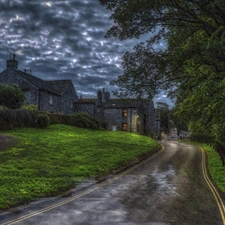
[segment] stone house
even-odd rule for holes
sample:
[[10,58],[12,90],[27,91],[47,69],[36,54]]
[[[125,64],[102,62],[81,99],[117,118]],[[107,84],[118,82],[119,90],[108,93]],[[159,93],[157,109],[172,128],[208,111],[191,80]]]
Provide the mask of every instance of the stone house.
[[102,91],[98,91],[96,99],[85,99],[81,98],[77,100],[74,104],[74,108],[75,112],[84,112],[96,118],[98,118],[107,122],[109,130],[119,130],[133,132],[143,134],[151,134],[155,133],[155,116],[154,111],[155,113],[154,105],[152,100],[125,99],[110,99],[110,93],[104,90]]
[[21,90],[24,91],[26,98],[26,104],[32,104],[37,105],[38,110],[50,112],[54,113],[67,114],[73,113],[73,104],[78,98],[73,84],[71,80],[61,80],[49,81],[43,80],[30,74],[27,70],[21,71],[18,68],[18,62],[15,58],[15,54],[10,54],[10,59],[6,63],[6,69],[0,73],[0,83],[13,84],[18,85]]

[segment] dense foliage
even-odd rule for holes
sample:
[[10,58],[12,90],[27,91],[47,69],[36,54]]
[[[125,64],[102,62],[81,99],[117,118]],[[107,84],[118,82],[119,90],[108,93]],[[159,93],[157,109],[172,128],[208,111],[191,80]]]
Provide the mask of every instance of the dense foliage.
[[11,85],[0,83],[0,106],[5,107],[11,109],[17,109],[21,107],[25,99],[25,94],[19,89],[17,85]]
[[46,115],[41,114],[37,111],[26,110],[18,109],[14,110],[8,109],[6,110],[0,110],[0,130],[8,130],[17,128],[30,127],[40,128],[44,128],[48,127],[50,121],[48,116]]
[[170,130],[176,128],[178,136],[179,136],[181,131],[188,131],[188,127],[186,121],[183,121],[174,114],[174,108],[170,108],[168,104],[163,102],[156,102],[156,106],[155,110],[156,116],[160,118],[160,130],[165,132],[165,134],[170,135]]
[[[225,144],[225,127],[224,123],[225,113],[224,101],[225,97],[225,0],[197,0],[193,1],[185,0],[178,1],[174,0],[169,1],[165,0],[160,1],[156,0],[99,0],[108,9],[112,11],[111,19],[113,19],[115,25],[107,32],[106,37],[116,37],[122,40],[129,38],[138,38],[145,34],[149,34],[149,39],[135,47],[133,52],[128,52],[124,55],[123,62],[124,74],[111,83],[118,85],[120,89],[117,94],[120,95],[128,95],[133,94],[142,96],[146,95],[150,97],[154,96],[157,92],[164,89],[170,92],[170,96],[176,98],[176,115],[185,121],[190,122],[190,128],[193,133],[203,133],[213,137],[214,141]],[[162,48],[157,48],[161,42]]]
[[157,116],[160,120],[160,130],[165,132],[168,136],[169,135],[170,129],[171,128],[170,113],[169,105],[165,103],[161,102],[157,102],[155,111]]

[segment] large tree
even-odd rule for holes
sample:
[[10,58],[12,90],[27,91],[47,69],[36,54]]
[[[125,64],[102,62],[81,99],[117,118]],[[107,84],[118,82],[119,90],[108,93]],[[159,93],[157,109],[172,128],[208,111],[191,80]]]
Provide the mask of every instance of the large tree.
[[170,112],[169,105],[163,102],[156,102],[156,105],[155,112],[157,116],[160,120],[160,129],[164,131],[167,134],[169,134],[171,126],[169,125],[171,125],[170,120]]
[[[145,43],[141,43],[135,47],[133,52],[127,52],[124,56],[124,74],[117,79],[114,83],[120,86],[125,94],[135,93],[141,95],[145,94],[152,95],[162,88],[167,89],[188,78],[194,79],[193,75],[184,73],[188,66],[197,69],[202,65],[209,67],[219,73],[225,71],[224,65],[225,55],[224,37],[225,31],[225,2],[222,0],[215,1],[197,0],[193,1],[187,0],[180,1],[174,0],[122,0],[99,0],[108,9],[112,11],[111,19],[114,19],[115,25],[107,32],[106,37],[116,37],[121,40],[131,38],[138,38],[143,34],[148,33],[150,38]],[[159,42],[165,42],[166,49],[157,50],[152,47]]]
[[[128,95],[132,94],[151,97],[163,89],[169,91],[171,96],[177,97],[176,107],[178,115],[191,122],[198,121],[203,130],[210,132],[223,129],[220,124],[222,123],[225,116],[225,107],[223,107],[225,84],[225,1],[223,0],[158,0],[99,0],[107,9],[112,11],[111,20],[112,18],[115,24],[107,33],[106,37],[116,37],[121,40],[131,38],[138,38],[144,34],[149,34],[149,39],[135,47],[133,52],[126,52],[123,59],[123,64],[124,74],[118,77],[118,79],[112,82],[120,87],[117,95]],[[160,42],[164,42],[164,48],[158,49],[153,47]]]

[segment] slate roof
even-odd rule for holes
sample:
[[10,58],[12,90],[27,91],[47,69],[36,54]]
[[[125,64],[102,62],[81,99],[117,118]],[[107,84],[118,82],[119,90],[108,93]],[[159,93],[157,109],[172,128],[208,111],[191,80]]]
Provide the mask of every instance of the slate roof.
[[140,102],[139,100],[135,99],[111,99],[103,103],[104,107],[107,108],[137,108],[139,106]]
[[[137,108],[139,106],[140,102],[139,100],[135,99],[110,99],[104,102],[103,103],[104,108]],[[77,104],[98,104],[99,102],[99,101],[96,97],[95,99],[91,98],[89,99],[79,99],[74,103]]]
[[43,90],[45,90],[58,95],[61,95],[65,90],[70,83],[72,83],[72,81],[70,80],[61,80],[49,81],[43,80],[39,78],[29,74],[16,69],[14,70],[22,77],[34,85]]
[[53,81],[46,81],[47,83],[55,89],[58,94],[62,94],[66,89],[71,82],[72,84],[72,81],[70,80],[55,80]]
[[92,98],[88,99],[84,98],[86,99],[79,99],[74,103],[77,104],[95,104],[98,100],[99,99],[94,99]]

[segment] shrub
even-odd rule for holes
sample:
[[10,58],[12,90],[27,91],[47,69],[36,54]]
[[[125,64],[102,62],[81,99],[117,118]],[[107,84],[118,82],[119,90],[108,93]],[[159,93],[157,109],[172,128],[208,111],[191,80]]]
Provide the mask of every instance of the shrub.
[[75,125],[75,126],[91,129],[98,130],[102,129],[106,129],[107,125],[105,127],[105,123],[98,120],[99,119],[94,118],[89,115],[85,113],[76,113],[72,115],[72,120],[74,121]]
[[57,114],[53,114],[45,112],[47,113],[44,113],[42,111],[42,115],[43,114],[49,115],[48,116],[50,120],[50,124],[64,124],[65,122],[64,123],[64,119],[63,115]]
[[193,133],[195,134],[191,134],[189,138],[191,142],[192,141],[195,142],[208,143],[212,143],[213,141],[213,137],[206,134],[201,134]]
[[56,114],[44,113],[49,116],[50,120],[50,124],[64,124],[84,128],[96,130],[107,129],[107,123],[94,118],[89,115],[85,113],[76,113],[69,115],[62,115]]
[[22,109],[27,110],[37,111],[37,105],[31,104],[24,104],[22,107]]
[[17,85],[12,85],[0,83],[0,105],[5,106],[10,109],[16,109],[21,107],[25,99],[25,94],[21,91]]
[[37,126],[41,128],[45,128],[49,126],[50,122],[50,118],[46,115],[42,114],[38,114],[37,119]]

